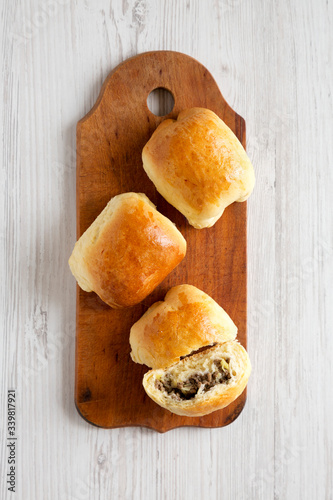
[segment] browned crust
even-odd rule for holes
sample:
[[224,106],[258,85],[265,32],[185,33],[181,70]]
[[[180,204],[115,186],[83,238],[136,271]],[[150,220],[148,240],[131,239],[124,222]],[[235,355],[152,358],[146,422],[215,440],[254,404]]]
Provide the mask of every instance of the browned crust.
[[227,206],[235,201],[243,201],[249,196],[253,188],[254,180],[253,168],[242,145],[232,131],[213,111],[202,108],[192,108],[181,112],[176,120],[169,119],[161,123],[143,149],[143,165],[148,175],[155,184],[158,190],[166,199],[186,216],[191,224],[197,227],[207,227],[215,222],[220,217]]
[[131,355],[133,360],[153,368],[164,368],[178,361],[182,357],[204,346],[220,343],[234,339],[237,333],[237,327],[225,311],[210,297],[206,293],[191,285],[184,284],[171,288],[163,301],[153,304],[141,319],[132,326],[130,336],[130,342],[132,349]]
[[174,225],[141,197],[134,192],[132,196],[119,195],[120,201],[108,221],[103,222],[95,239],[81,249],[81,255],[76,255],[76,260],[81,260],[91,289],[97,293],[102,300],[112,307],[127,307],[141,302],[181,261],[184,257],[186,252],[186,242]]

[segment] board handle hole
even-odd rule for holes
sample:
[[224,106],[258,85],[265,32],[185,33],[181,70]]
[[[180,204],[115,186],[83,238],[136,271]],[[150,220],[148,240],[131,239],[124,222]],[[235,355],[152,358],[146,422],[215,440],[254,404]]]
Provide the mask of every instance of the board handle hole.
[[172,93],[168,90],[164,88],[160,87],[153,90],[148,96],[147,101],[147,105],[150,111],[155,115],[160,117],[169,114],[173,110],[175,102]]

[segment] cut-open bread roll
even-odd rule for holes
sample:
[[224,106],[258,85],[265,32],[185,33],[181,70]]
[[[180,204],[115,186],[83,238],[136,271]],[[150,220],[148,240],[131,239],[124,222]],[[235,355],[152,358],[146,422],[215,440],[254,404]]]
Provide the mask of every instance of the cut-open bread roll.
[[168,368],[151,370],[144,375],[143,385],[148,396],[161,406],[175,414],[192,417],[205,415],[225,407],[235,400],[245,389],[251,370],[251,364],[246,350],[236,341],[229,341],[222,344],[211,347],[185,358]]
[[154,303],[139,320],[132,327],[130,332],[131,356],[134,361],[152,368],[164,368],[176,362],[181,358],[202,347],[235,339],[237,332],[237,327],[227,313],[207,294],[192,285],[185,284],[172,287],[166,295],[164,301]]
[[166,217],[161,214],[144,194],[130,192],[115,196],[76,243],[69,261],[70,268],[80,287],[87,292],[95,291],[103,301],[114,308],[131,306],[140,302],[179,264],[186,254],[186,241],[173,223]]
[[254,187],[255,179],[253,167],[241,143],[231,130],[213,111],[203,108],[190,108],[182,111],[176,120],[168,119],[161,123],[143,149],[142,157],[144,169],[162,196],[182,213],[195,228],[203,228],[212,226],[221,216],[225,208],[235,201],[245,201],[250,195]]
[[236,399],[245,389],[251,370],[251,364],[246,351],[236,340],[237,328],[226,312],[208,295],[192,285],[185,284],[171,288],[167,294],[164,301],[156,302],[147,311],[133,326],[130,333],[131,356],[134,361],[154,368],[146,373],[143,380],[143,385],[146,392],[156,403],[174,413],[186,416],[201,416],[223,408]]

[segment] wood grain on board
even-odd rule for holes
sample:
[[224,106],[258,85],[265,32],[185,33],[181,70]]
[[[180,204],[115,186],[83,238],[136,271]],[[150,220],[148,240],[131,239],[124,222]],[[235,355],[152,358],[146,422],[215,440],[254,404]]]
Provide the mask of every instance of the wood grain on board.
[[[146,395],[142,385],[142,379],[147,367],[134,363],[130,357],[129,333],[131,327],[154,301],[162,300],[170,287],[184,283],[195,285],[210,295],[227,311],[238,327],[238,339],[246,348],[246,203],[235,203],[228,207],[220,220],[211,228],[198,230],[189,225],[184,217],[160,196],[143,170],[141,156],[142,149],[160,122],[166,118],[175,118],[182,109],[196,106],[210,108],[227,123],[245,147],[245,122],[225,101],[212,76],[203,65],[191,57],[172,51],[146,52],[123,62],[106,79],[96,104],[77,125],[77,238],[84,232],[113,196],[129,191],[144,192],[161,212],[175,223],[186,239],[188,247],[186,258],[140,305],[115,311],[103,303],[96,294],[77,289],[76,362],[75,401],[79,413],[92,424],[107,428],[126,426],[145,426],[161,432],[180,426],[220,427],[230,423],[239,415],[245,403],[246,392],[226,408],[203,417],[191,418],[174,415],[158,406]],[[171,112],[164,117],[156,116],[147,107],[147,97],[155,88],[164,88],[172,93],[175,103]]]

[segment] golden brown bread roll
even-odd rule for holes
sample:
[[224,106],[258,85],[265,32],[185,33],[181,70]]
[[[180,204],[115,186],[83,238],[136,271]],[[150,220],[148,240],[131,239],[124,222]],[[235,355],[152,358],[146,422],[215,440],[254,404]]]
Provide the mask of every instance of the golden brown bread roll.
[[143,150],[142,156],[144,169],[156,188],[165,199],[182,213],[195,228],[211,227],[220,218],[225,208],[235,201],[245,201],[253,190],[255,179],[253,167],[244,149],[238,139],[226,124],[212,111],[204,108],[191,108],[181,112],[176,120],[169,119],[162,122],[155,131]]
[[140,302],[177,266],[184,257],[186,252],[186,241],[173,223],[157,211],[155,207],[144,194],[132,193],[126,193],[113,197],[106,207],[76,243],[69,261],[70,268],[80,287],[87,292],[93,291],[97,293],[101,299],[113,308],[131,306]]
[[134,361],[152,368],[164,368],[176,362],[181,358],[202,347],[235,339],[237,332],[237,327],[225,311],[210,297],[206,293],[191,285],[184,284],[171,288],[166,295],[164,301],[154,303],[139,320],[132,327],[130,332],[131,356]]
[[201,352],[185,358],[168,368],[151,370],[144,375],[143,385],[146,392],[156,403],[174,413],[180,415],[193,417],[205,415],[225,407],[235,400],[245,389],[251,370],[250,360],[244,348],[236,341],[229,341],[222,344],[211,347]]

